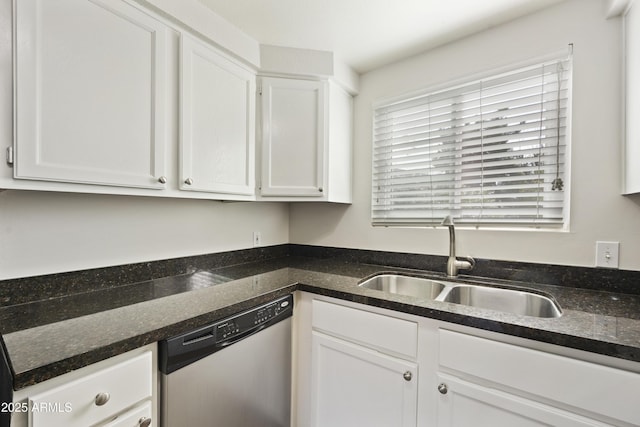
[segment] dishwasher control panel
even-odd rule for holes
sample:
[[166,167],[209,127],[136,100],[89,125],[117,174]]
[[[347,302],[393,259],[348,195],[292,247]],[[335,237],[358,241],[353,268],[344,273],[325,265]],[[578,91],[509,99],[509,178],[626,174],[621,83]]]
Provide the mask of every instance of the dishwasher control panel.
[[258,329],[263,325],[275,323],[282,318],[289,317],[292,311],[292,295],[249,310],[217,323],[215,329],[216,343],[221,343],[226,341],[235,339],[237,337],[246,335]]
[[164,374],[168,374],[208,355],[217,352],[278,322],[292,316],[293,312],[293,296],[289,294],[285,296],[239,313],[217,322],[159,342],[159,351],[160,369]]

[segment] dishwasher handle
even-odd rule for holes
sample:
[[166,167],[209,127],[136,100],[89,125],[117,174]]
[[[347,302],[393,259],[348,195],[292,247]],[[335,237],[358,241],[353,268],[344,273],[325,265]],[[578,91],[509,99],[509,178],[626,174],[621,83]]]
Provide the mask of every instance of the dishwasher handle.
[[162,373],[167,374],[202,358],[215,351],[215,328],[212,324],[207,326],[182,335],[163,340],[158,343],[159,359],[159,367]]

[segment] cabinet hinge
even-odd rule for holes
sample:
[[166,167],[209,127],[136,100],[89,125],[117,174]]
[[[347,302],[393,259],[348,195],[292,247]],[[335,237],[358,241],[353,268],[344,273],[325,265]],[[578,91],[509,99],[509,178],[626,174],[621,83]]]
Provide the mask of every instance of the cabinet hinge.
[[13,151],[13,147],[11,146],[6,148],[6,161],[8,165],[13,165],[14,161]]

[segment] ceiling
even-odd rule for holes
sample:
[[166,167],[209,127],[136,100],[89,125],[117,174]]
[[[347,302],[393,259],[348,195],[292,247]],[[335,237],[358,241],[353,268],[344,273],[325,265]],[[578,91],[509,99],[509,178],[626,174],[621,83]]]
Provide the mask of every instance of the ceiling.
[[361,73],[472,34],[544,8],[564,0],[231,0],[198,0],[260,43],[291,47],[333,51],[336,57]]

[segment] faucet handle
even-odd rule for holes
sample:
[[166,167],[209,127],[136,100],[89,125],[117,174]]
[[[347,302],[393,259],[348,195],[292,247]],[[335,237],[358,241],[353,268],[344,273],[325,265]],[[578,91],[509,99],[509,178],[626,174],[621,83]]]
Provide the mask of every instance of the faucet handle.
[[472,270],[475,265],[475,260],[470,257],[456,257],[450,256],[447,262],[447,277],[456,277],[459,270]]
[[459,264],[458,265],[458,269],[471,270],[475,267],[476,262],[475,262],[474,258],[470,257],[462,257],[462,260],[457,260]]

